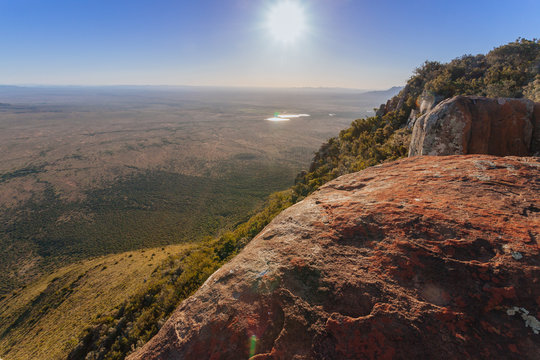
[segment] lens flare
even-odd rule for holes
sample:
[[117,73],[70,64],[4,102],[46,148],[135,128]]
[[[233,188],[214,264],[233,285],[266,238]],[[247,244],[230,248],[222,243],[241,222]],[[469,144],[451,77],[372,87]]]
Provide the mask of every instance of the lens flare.
[[257,338],[256,335],[252,335],[250,338],[250,345],[249,356],[250,358],[254,356],[255,355],[256,347]]

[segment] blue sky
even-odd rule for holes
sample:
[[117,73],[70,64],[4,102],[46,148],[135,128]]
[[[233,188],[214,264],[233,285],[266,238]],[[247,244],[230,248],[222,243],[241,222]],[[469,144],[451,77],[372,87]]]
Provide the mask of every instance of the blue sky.
[[[493,48],[521,37],[528,38],[540,37],[540,0],[445,1],[283,0],[105,0],[0,0],[0,84],[145,85],[271,86],[276,87],[305,86],[346,87],[368,89],[381,89],[403,84],[415,68],[428,59],[445,62],[464,54],[486,53]],[[284,44],[271,37],[265,24],[271,9],[281,1],[297,2],[305,14],[306,32],[292,43]]]

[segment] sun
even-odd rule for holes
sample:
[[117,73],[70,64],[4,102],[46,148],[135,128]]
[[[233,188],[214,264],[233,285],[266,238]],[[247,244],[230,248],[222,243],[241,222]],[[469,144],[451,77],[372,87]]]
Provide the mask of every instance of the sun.
[[303,35],[306,29],[305,11],[299,3],[287,0],[285,0],[277,4],[269,10],[267,21],[267,27],[272,37],[276,40],[285,44],[289,44],[294,42]]

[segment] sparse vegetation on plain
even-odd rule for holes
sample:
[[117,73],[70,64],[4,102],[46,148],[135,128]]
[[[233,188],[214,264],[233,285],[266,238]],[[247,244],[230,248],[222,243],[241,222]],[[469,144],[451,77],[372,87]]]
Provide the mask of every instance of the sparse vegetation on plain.
[[[217,234],[247,219],[251,210],[259,206],[270,193],[289,187],[296,173],[307,163],[317,145],[344,125],[353,113],[362,113],[387,96],[384,92],[376,93],[294,90],[286,91],[261,90],[255,91],[200,89],[35,89],[19,88],[13,93],[8,89],[0,89],[2,99],[11,103],[0,108],[0,151],[0,245],[4,249],[0,260],[0,294],[4,294],[68,263],[86,258],[136,249],[199,240],[205,236]],[[302,110],[310,108],[313,116],[273,125],[264,119],[276,110]],[[328,112],[339,114],[329,118]]]

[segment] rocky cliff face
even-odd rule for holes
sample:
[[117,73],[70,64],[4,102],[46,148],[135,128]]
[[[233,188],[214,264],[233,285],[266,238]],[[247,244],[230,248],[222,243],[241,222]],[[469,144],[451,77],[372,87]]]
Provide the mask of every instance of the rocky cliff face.
[[442,157],[415,157],[367,169],[332,181],[304,200],[281,213],[235,258],[211,276],[193,296],[183,302],[157,335],[129,359],[241,359],[254,355],[253,359],[351,359],[430,358],[537,359],[540,352],[540,274],[540,163],[538,158],[524,158],[469,155]]
[[540,104],[526,99],[490,98],[471,96],[457,96],[442,102],[415,121],[408,156],[423,155],[483,154],[489,154],[501,156],[508,155],[525,156],[540,152]]
[[386,104],[381,104],[379,108],[377,109],[376,114],[378,116],[382,116],[391,112],[399,111],[399,110],[403,109],[405,101],[410,92],[410,86],[406,85],[399,93],[399,94],[393,97],[386,102]]

